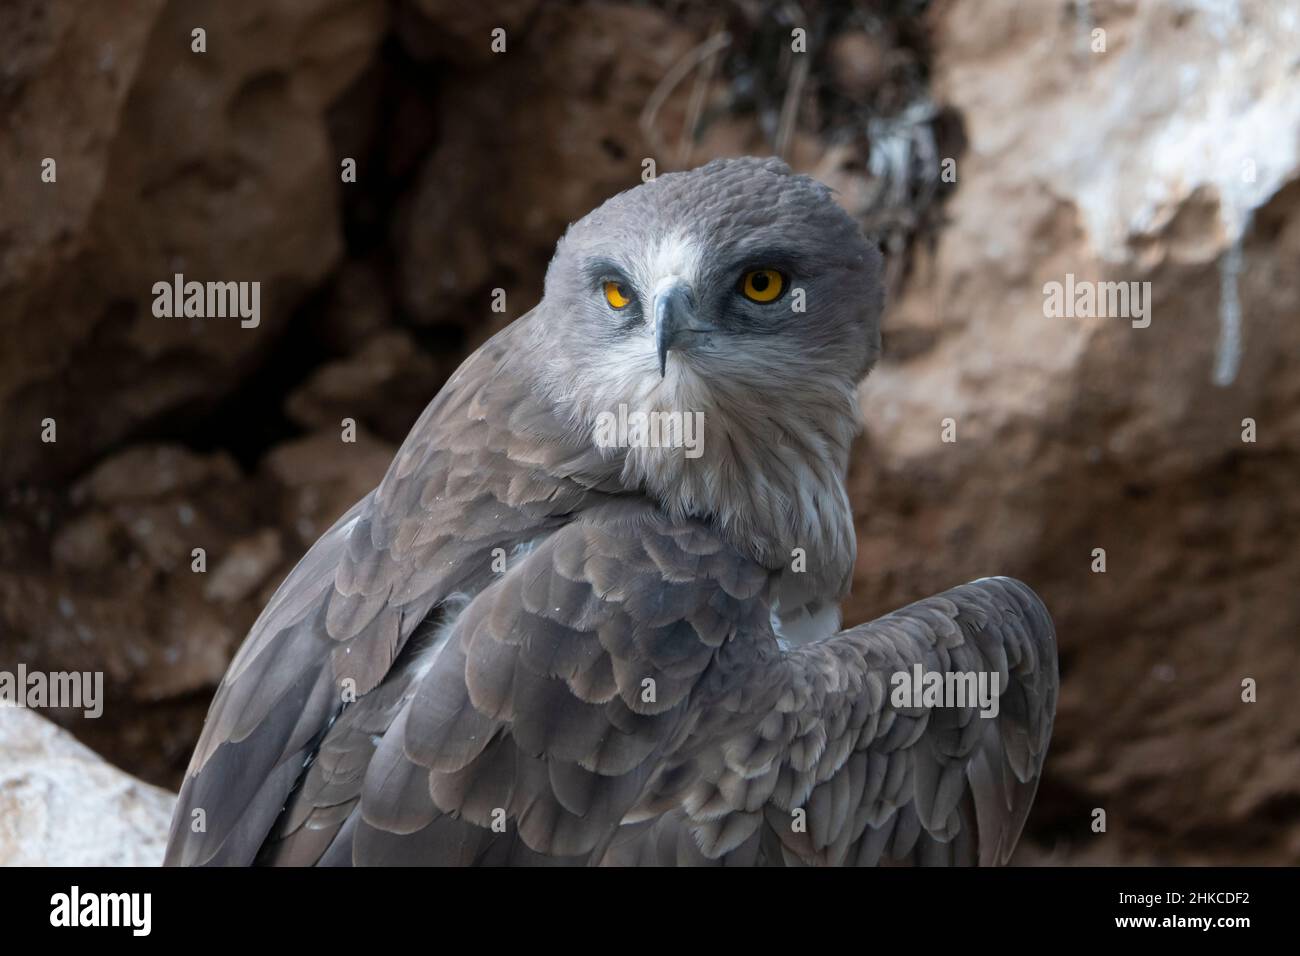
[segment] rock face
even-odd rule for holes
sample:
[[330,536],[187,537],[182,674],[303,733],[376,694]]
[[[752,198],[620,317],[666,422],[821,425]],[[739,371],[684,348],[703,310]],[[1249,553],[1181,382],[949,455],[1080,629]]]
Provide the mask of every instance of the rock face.
[[[1038,589],[1055,615],[1062,652],[1062,693],[1055,740],[1033,826],[1070,842],[1070,852],[1105,860],[1300,862],[1300,721],[1288,691],[1300,666],[1299,577],[1300,475],[1300,280],[1300,87],[1294,79],[1300,23],[1271,4],[1199,5],[1097,4],[1094,22],[1079,24],[1062,3],[991,5],[976,18],[947,6],[935,10],[935,91],[962,116],[970,147],[958,160],[958,187],[944,209],[950,222],[930,253],[920,255],[886,322],[885,361],[864,387],[866,443],[853,469],[860,549],[852,617],[877,612],[958,581],[991,573],[1017,574]],[[1075,279],[1150,283],[1150,325],[1119,318],[1048,318],[1043,286]],[[1108,834],[1092,834],[1084,811],[1107,810]],[[1241,326],[1238,354],[1232,355],[1233,271]],[[1243,703],[1242,681],[1258,682],[1258,703]],[[895,338],[921,345],[890,361]],[[1105,30],[1106,53],[1090,52],[1094,29]],[[1094,572],[1094,549],[1105,549],[1105,573]],[[951,420],[956,441],[944,442],[944,420]]]
[[[479,329],[496,329],[530,308],[538,298],[545,266],[566,226],[612,194],[640,183],[642,157],[651,153],[638,126],[638,116],[658,81],[690,47],[693,39],[657,11],[617,5],[591,5],[575,8],[544,4],[515,53],[503,55],[490,73],[475,69],[454,77],[441,93],[439,141],[421,167],[408,205],[398,219],[399,291],[405,309],[420,322],[436,322],[460,311],[480,315]],[[506,311],[490,312],[492,288],[506,290]]]
[[175,795],[134,779],[109,764],[57,726],[30,711],[0,707],[0,866],[157,866],[162,861]]
[[[295,304],[326,275],[343,252],[333,185],[339,179],[340,162],[327,138],[324,111],[369,59],[386,23],[382,0],[312,0],[250,5],[151,0],[94,4],[17,0],[0,11],[5,72],[0,97],[6,130],[0,150],[0,337],[7,345],[0,355],[0,446],[0,481],[67,476],[117,441],[195,404],[210,404],[232,390],[252,364],[264,357]],[[178,272],[198,281],[261,281],[261,319],[258,327],[232,330],[229,320],[200,322],[154,317],[151,289]],[[58,423],[57,445],[32,444],[47,417]],[[206,53],[193,52],[192,30],[206,30]],[[54,160],[55,182],[41,182],[45,158]]]
[[[521,0],[477,7],[441,0],[273,0],[269,2],[13,0],[0,6],[0,666],[103,670],[108,698],[100,720],[50,715],[111,761],[154,783],[176,786],[218,677],[269,594],[315,538],[378,481],[413,419],[471,348],[535,303],[554,243],[570,220],[640,179],[645,156],[664,170],[719,154],[770,151],[787,87],[789,24],[682,5]],[[917,22],[860,10],[827,35],[814,30],[790,159],[833,185],[851,212],[887,229],[895,287],[885,326],[885,358],[862,392],[866,430],[850,474],[860,544],[849,623],[974,577],[1014,573],[1042,593],[1058,622],[1064,680],[1056,736],[1022,862],[1300,862],[1300,719],[1287,706],[1299,663],[1300,523],[1300,97],[1300,17],[1267,0],[1231,4],[993,0],[974,17],[944,0]],[[180,272],[188,279],[261,281],[261,323],[155,318],[151,286]],[[1045,315],[1047,283],[1150,282],[1149,318]],[[706,82],[686,74],[645,125],[641,120],[660,82],[724,27],[733,39]],[[59,747],[76,747],[30,713],[0,712],[0,749]],[[51,775],[22,778],[25,820],[45,798],[81,820]],[[20,846],[25,860],[62,861],[53,842]],[[935,185],[936,161],[955,159],[956,181]],[[0,812],[18,785],[0,776]],[[1106,810],[1107,833],[1092,832],[1094,809]],[[1244,679],[1257,682],[1257,703],[1242,702]],[[56,181],[42,182],[43,159],[56,159]],[[58,441],[41,441],[44,419],[54,419]],[[124,785],[144,805],[157,793]]]

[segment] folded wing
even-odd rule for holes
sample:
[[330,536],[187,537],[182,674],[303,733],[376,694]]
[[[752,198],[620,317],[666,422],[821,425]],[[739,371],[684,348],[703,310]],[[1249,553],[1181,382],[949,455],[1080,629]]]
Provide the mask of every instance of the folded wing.
[[[760,697],[768,710],[752,727],[697,758],[699,777],[679,808],[655,821],[652,835],[619,852],[618,862],[664,863],[753,861],[786,864],[873,865],[885,863],[1002,865],[1010,858],[1032,803],[1050,738],[1059,686],[1052,621],[1040,600],[1022,582],[992,577],[960,586],[819,642],[792,649],[751,678],[769,689]],[[913,683],[918,669],[945,682],[947,675],[983,675],[985,688],[996,689],[996,717],[975,698],[959,706],[916,706],[897,674]]]

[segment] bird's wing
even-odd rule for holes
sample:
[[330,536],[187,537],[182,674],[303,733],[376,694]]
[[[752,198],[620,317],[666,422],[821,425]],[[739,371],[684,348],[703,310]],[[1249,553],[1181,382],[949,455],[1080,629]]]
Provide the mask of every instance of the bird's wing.
[[252,862],[327,730],[350,701],[364,701],[384,680],[413,632],[454,592],[475,592],[491,575],[495,548],[506,550],[558,527],[591,490],[574,477],[582,466],[574,446],[540,432],[518,378],[501,371],[511,352],[512,326],[469,359],[429,406],[402,447],[380,486],[323,535],[285,580],[258,619],[219,686],[181,789],[165,859],[168,864],[246,864]]
[[[750,862],[867,865],[890,862],[1001,865],[1011,856],[1032,803],[1051,733],[1059,685],[1052,621],[1043,605],[1028,587],[1009,578],[990,578],[960,586],[824,640],[794,649],[750,676],[755,698],[767,710],[751,729],[726,739],[696,758],[697,778],[680,805],[650,823],[647,831],[617,840],[608,857],[609,862],[650,864]],[[998,675],[997,717],[981,717],[979,705],[935,707],[894,699],[896,674],[914,675],[917,664],[926,672]]]
[[[168,865],[224,864],[239,865],[251,862],[323,729],[342,704],[329,663],[335,644],[325,628],[325,614],[336,590],[334,580],[347,549],[351,530],[374,505],[370,497],[359,502],[316,542],[283,583],[253,627],[218,688],[177,800],[165,860]],[[386,619],[387,634],[376,628],[338,646],[382,658],[394,652],[383,645],[398,638]]]
[[[728,639],[745,632],[769,631],[767,605],[759,598],[770,572],[732,552],[702,524],[672,524],[648,505],[628,502],[593,509],[555,533],[471,601],[442,638],[410,670],[419,677],[406,686],[381,687],[371,707],[347,711],[329,733],[269,848],[270,861],[373,864],[580,863],[595,860],[644,795],[674,786],[661,775],[697,739],[712,739],[723,728],[705,723],[714,718],[747,722],[743,682],[756,654],[754,642]],[[706,706],[733,694],[735,707]]]

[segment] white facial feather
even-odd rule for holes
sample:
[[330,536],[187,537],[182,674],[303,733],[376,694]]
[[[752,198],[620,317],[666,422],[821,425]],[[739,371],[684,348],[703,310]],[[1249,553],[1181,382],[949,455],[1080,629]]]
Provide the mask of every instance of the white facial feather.
[[643,254],[637,257],[633,270],[633,279],[650,300],[670,278],[681,278],[693,287],[700,276],[702,248],[691,236],[681,231],[675,231],[664,236],[657,237],[647,244]]

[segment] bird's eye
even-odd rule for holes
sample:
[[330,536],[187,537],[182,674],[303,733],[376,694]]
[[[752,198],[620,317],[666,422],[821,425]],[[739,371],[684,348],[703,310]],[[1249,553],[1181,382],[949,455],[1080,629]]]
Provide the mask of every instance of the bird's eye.
[[750,271],[744,274],[740,283],[740,291],[744,296],[752,301],[760,303],[767,303],[775,301],[783,292],[785,280],[781,273],[776,270],[764,268]]
[[627,293],[622,283],[612,280],[604,281],[603,289],[605,297],[609,305],[615,309],[623,309],[631,302],[631,298]]

